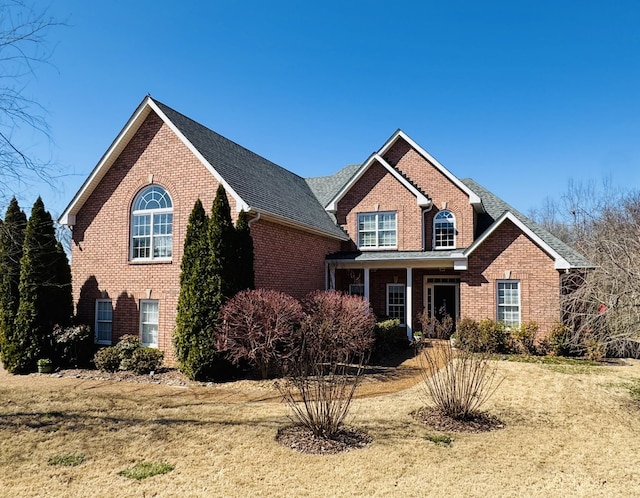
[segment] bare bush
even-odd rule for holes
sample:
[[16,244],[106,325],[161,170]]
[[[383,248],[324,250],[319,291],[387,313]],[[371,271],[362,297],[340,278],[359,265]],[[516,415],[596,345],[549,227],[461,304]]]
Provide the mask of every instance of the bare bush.
[[302,345],[285,380],[276,385],[291,410],[294,421],[311,431],[316,436],[328,439],[337,434],[347,414],[374,341],[375,316],[370,311],[368,301],[360,296],[351,296],[332,291],[311,293],[304,302],[306,316],[301,327]]
[[454,319],[446,312],[446,308],[442,307],[439,312],[442,317],[441,321],[435,316],[430,316],[429,310],[425,309],[422,313],[418,315],[418,319],[421,325],[423,337],[427,338],[442,339],[448,339],[451,337],[454,326]]
[[495,364],[490,363],[488,353],[473,353],[465,349],[453,350],[450,341],[427,341],[427,347],[422,348],[419,355],[422,369],[423,385],[428,403],[445,415],[453,419],[462,420],[470,419],[478,415],[482,406],[495,392],[502,380],[496,378],[497,368]]
[[217,347],[220,352],[225,353],[228,359],[236,365],[243,361],[247,361],[259,370],[262,378],[266,378],[280,370],[292,359],[300,344],[299,328],[303,317],[302,306],[297,300],[286,294],[272,290],[261,289],[241,291],[223,306],[220,313],[220,324],[217,330]]

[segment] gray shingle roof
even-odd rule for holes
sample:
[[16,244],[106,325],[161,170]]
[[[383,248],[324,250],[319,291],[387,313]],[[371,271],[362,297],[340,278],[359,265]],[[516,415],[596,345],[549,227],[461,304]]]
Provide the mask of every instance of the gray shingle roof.
[[462,253],[462,249],[457,249],[453,250],[425,251],[394,251],[396,250],[384,251],[356,252],[340,252],[327,255],[326,259],[330,261],[350,261],[363,262],[386,261],[413,261],[448,260],[455,256],[454,255],[458,256]]
[[[490,223],[498,219],[507,211],[511,213],[568,262],[572,267],[579,268],[584,268],[593,267],[592,263],[579,253],[538,224],[518,211],[470,178],[460,179],[465,185],[480,197],[484,208],[490,220],[483,224],[482,231],[488,227]],[[479,232],[476,237],[482,234]]]
[[154,99],[154,101],[167,117],[241,198],[252,208],[284,218],[341,239],[347,239],[346,234],[334,222],[318,201],[308,184],[303,178],[254,153]]
[[344,167],[333,175],[306,179],[307,183],[320,203],[324,207],[331,201],[353,176],[362,165],[360,164],[355,164]]

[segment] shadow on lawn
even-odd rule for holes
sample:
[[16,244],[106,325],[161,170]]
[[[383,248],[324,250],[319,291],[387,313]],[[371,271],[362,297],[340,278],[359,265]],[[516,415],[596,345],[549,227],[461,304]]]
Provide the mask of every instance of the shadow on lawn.
[[65,412],[20,412],[9,414],[0,414],[0,430],[9,430],[15,433],[22,430],[41,430],[45,432],[72,431],[79,431],[83,430],[104,432],[125,430],[131,428],[150,431],[166,427],[180,428],[186,425],[214,429],[218,427],[244,426],[261,427],[276,430],[282,425],[283,419],[276,416],[253,417],[249,420],[234,418],[234,414],[227,412],[224,417],[217,419],[213,416],[209,419],[185,418],[159,418],[151,420],[135,417],[98,416],[91,414],[84,414]]

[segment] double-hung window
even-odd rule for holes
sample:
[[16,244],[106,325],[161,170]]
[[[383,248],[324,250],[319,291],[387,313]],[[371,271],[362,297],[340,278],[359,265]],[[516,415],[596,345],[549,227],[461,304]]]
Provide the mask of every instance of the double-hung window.
[[112,307],[112,301],[109,299],[96,299],[95,324],[95,335],[94,339],[96,344],[110,345],[112,342],[112,316],[113,312]]
[[497,320],[502,322],[508,327],[518,327],[521,321],[520,306],[520,282],[517,280],[499,280],[497,283]]
[[158,300],[142,300],[140,303],[140,333],[142,345],[148,347],[158,347],[158,335],[159,313],[159,305]]
[[456,247],[456,242],[455,238],[456,236],[455,217],[451,211],[443,210],[437,213],[434,218],[434,249],[452,249]]
[[387,316],[390,318],[399,318],[401,326],[405,324],[405,308],[406,304],[405,295],[405,284],[387,284]]
[[172,229],[173,215],[172,202],[167,191],[158,185],[150,185],[138,193],[132,206],[131,229],[131,260],[170,260],[172,256]]
[[374,213],[362,213],[358,215],[358,245],[360,249],[375,248],[397,248],[397,216],[395,212],[376,212]]

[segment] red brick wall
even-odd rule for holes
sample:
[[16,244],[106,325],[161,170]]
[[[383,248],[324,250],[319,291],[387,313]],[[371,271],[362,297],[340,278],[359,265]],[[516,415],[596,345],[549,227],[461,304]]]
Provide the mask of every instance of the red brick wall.
[[432,199],[434,208],[425,215],[425,226],[426,250],[431,250],[433,241],[433,218],[444,205],[455,215],[457,232],[456,247],[461,248],[468,247],[473,242],[474,232],[474,213],[467,195],[454,184],[450,180],[403,140],[399,139],[387,152],[384,157],[387,162],[404,173]]
[[422,209],[417,204],[416,196],[412,193],[395,178],[380,164],[374,163],[368,169],[339,202],[336,217],[338,221],[357,245],[358,231],[358,213],[393,211],[397,212],[397,240],[398,250],[422,250],[422,234],[421,217]]
[[[93,325],[95,313],[95,299],[103,296],[113,299],[113,342],[122,334],[139,334],[139,300],[149,298],[159,300],[159,347],[167,352],[171,360],[171,335],[174,328],[179,287],[179,277],[184,237],[190,213],[197,198],[201,198],[206,210],[210,210],[217,187],[217,181],[162,121],[152,112],[107,173],[77,215],[77,222],[73,229],[72,266],[74,297],[80,319]],[[170,193],[173,204],[173,258],[171,262],[142,264],[129,262],[130,207],[136,194],[149,183],[159,184]],[[235,210],[234,200],[229,198],[233,214]]]
[[496,319],[496,281],[504,279],[520,280],[521,304],[521,322],[536,321],[540,326],[540,335],[545,334],[560,318],[559,302],[560,288],[560,277],[558,271],[554,269],[554,260],[516,227],[508,220],[500,227],[470,255],[468,270],[462,273],[461,294],[461,316],[479,320],[486,318]]
[[313,290],[325,289],[325,256],[330,253],[340,251],[340,241],[324,237],[263,220],[259,220],[251,225],[251,231],[254,242],[255,274],[256,287],[274,289],[291,295],[296,298],[300,299]]
[[[93,326],[95,318],[95,300],[104,296],[113,300],[113,341],[123,334],[139,334],[139,300],[150,298],[159,300],[158,347],[166,351],[168,362],[173,361],[172,334],[175,324],[179,285],[180,266],[188,218],[196,199],[200,198],[206,211],[210,211],[218,184],[213,176],[163,122],[152,112],[78,213],[73,231],[72,264],[73,288],[78,318]],[[256,286],[278,289],[300,298],[312,290],[325,288],[324,255],[339,250],[341,242],[260,220],[252,225],[255,248]],[[173,202],[173,257],[171,262],[153,263],[133,263],[129,261],[130,211],[134,196],[150,182],[150,174],[153,181],[169,191]],[[232,216],[236,216],[235,201],[229,196]]]

